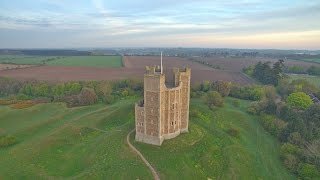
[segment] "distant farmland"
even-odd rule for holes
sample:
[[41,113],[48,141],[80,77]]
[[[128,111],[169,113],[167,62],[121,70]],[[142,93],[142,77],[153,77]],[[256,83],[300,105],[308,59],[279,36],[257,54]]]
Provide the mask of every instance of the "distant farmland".
[[122,65],[122,60],[121,56],[34,56],[14,55],[7,55],[3,56],[0,56],[0,63],[5,64],[10,64],[31,65],[46,65],[67,66],[73,66],[94,67],[121,67]]
[[[58,58],[47,61],[41,66],[22,69],[18,69],[7,71],[0,71],[0,76],[10,77],[18,79],[32,79],[48,81],[79,81],[102,80],[114,80],[132,78],[142,79],[145,70],[145,66],[160,65],[160,57],[154,56],[125,56],[122,61],[120,56],[116,57],[112,56],[72,56],[68,57]],[[164,57],[163,60],[164,70],[167,80],[173,80],[172,68],[177,67],[181,68],[184,67],[190,67],[192,70],[191,82],[194,84],[205,80],[212,81],[223,80],[233,82],[239,84],[251,84],[255,82],[238,71],[214,69],[205,65],[195,62],[190,61],[186,58],[170,57]],[[103,58],[108,57],[107,60]],[[123,68],[121,66],[123,62]]]
[[48,65],[63,66],[73,66],[92,67],[121,67],[122,65],[122,61],[121,56],[70,56],[62,58],[50,61],[49,60],[46,64]]

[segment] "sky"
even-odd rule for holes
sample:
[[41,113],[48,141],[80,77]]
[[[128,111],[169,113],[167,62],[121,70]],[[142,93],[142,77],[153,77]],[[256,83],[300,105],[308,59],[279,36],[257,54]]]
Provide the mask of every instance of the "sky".
[[299,49],[320,50],[320,0],[184,0],[50,0],[0,0],[0,48],[99,48],[122,47],[192,47],[215,48],[245,48],[268,49]]

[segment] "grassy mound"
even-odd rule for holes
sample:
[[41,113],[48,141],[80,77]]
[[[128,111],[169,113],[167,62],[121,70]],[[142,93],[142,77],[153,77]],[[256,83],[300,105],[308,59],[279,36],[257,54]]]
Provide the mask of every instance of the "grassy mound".
[[[69,109],[63,104],[41,104],[25,109],[13,109],[8,106],[0,106],[0,133],[16,136],[17,142],[11,146],[0,148],[0,179],[44,179],[55,178],[92,179],[153,179],[150,171],[143,163],[129,148],[126,143],[126,135],[134,126],[134,114],[133,109],[135,100],[123,100],[109,106],[100,104],[89,106]],[[232,99],[228,99],[225,107],[210,111],[199,99],[193,99],[191,105],[190,132],[179,136],[174,139],[165,141],[163,146],[159,147],[135,142],[131,136],[133,143],[145,156],[160,174],[162,179],[269,179],[293,179],[280,163],[276,140],[274,139],[262,129],[254,118],[244,113],[246,102],[241,100],[239,108],[232,107]],[[229,131],[236,131],[235,135]]]
[[[159,172],[162,179],[295,179],[286,170],[282,165],[279,158],[278,145],[276,141],[272,136],[265,132],[255,119],[244,112],[247,105],[246,101],[241,101],[240,108],[235,108],[232,104],[232,99],[228,99],[224,108],[218,108],[212,111],[199,100],[195,99],[191,103],[190,122],[189,133],[181,135],[174,139],[165,141],[161,147],[143,144],[138,142],[134,142],[133,137],[131,137],[134,144],[156,168]],[[230,133],[230,129],[240,132],[236,136],[232,133]]]

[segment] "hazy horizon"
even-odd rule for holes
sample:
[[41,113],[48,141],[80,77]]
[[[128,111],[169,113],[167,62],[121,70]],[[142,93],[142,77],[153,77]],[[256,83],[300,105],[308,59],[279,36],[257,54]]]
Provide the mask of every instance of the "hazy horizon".
[[55,49],[70,48],[74,49],[83,48],[117,48],[124,47],[131,48],[154,47],[174,48],[178,47],[193,48],[212,48],[257,49],[309,50],[320,50],[320,11],[320,1],[313,0],[309,1],[296,1],[283,0],[279,1],[263,0],[216,1],[202,0],[194,2],[190,0],[183,0],[171,1],[167,0],[152,2],[145,0],[130,1],[126,0],[119,0],[115,2],[110,2],[99,0],[90,0],[78,2],[67,0],[9,0],[1,0],[0,5],[0,48],[27,48],[34,49],[38,48]]

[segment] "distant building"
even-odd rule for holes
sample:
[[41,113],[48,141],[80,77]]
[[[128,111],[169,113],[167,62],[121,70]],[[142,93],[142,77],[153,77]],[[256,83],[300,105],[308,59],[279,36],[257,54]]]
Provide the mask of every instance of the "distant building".
[[146,67],[146,71],[144,75],[144,100],[135,105],[135,115],[136,135],[135,137],[136,141],[157,145],[161,145],[164,140],[173,138],[177,136],[181,133],[188,132],[189,116],[190,85],[191,69],[187,68],[180,69],[176,68],[173,69],[174,75],[174,81],[171,85],[165,83],[165,76],[162,72],[162,61],[160,66]]

